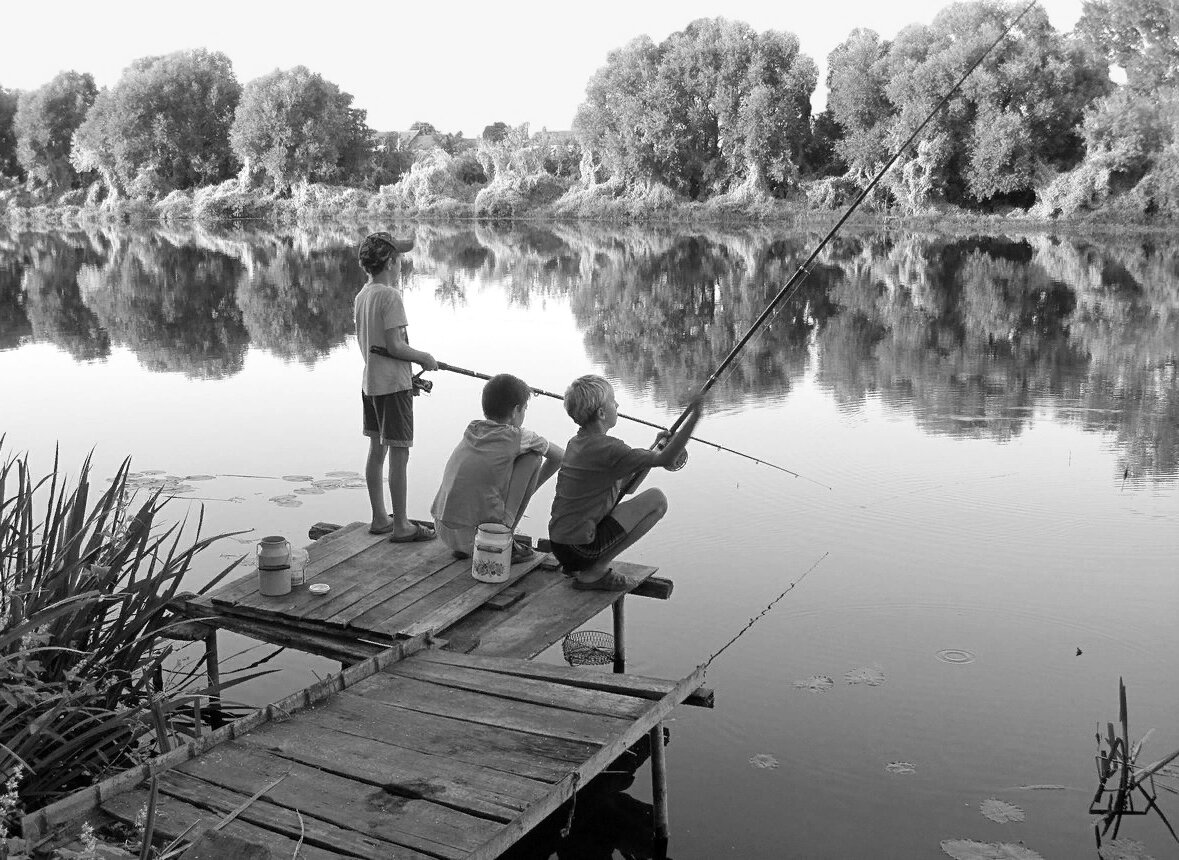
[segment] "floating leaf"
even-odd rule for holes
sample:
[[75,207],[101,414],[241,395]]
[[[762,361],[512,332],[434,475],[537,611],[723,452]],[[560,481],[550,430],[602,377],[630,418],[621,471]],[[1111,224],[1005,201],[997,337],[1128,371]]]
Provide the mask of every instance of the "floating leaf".
[[795,688],[806,689],[812,692],[826,692],[834,687],[834,680],[828,676],[822,675],[816,675],[804,681],[796,681],[794,684]]
[[158,469],[152,469],[148,470],[144,470],[137,474],[144,476],[152,476],[161,475],[165,474],[164,470]]
[[313,480],[313,477],[309,475],[284,475],[281,480],[292,482],[309,482]]
[[204,481],[213,480],[215,476],[211,475],[203,474],[199,474],[195,475],[190,475],[186,476],[184,480],[189,481]]
[[885,767],[886,771],[893,774],[902,775],[915,774],[916,768],[913,763],[901,761],[894,761],[888,763]]
[[362,477],[359,472],[352,470],[333,470],[325,473],[326,477],[333,478],[349,479],[350,478],[358,478]]
[[779,766],[778,760],[770,754],[760,753],[762,754],[756,754],[749,758],[749,763],[754,767],[760,769],[773,769]]
[[367,489],[367,482],[362,478],[359,479],[350,479],[344,482],[344,488],[353,489]]
[[1021,845],[1009,843],[984,843],[971,840],[943,840],[940,845],[942,851],[956,860],[1043,860],[1042,856]]
[[995,798],[988,798],[980,804],[980,811],[983,816],[997,823],[1018,822],[1025,820],[1025,814],[1021,808]]
[[1152,856],[1148,854],[1144,845],[1137,841],[1126,839],[1114,839],[1103,844],[1098,850],[1098,854],[1101,860],[1155,860]]
[[188,484],[181,483],[177,485],[165,485],[165,492],[175,495],[179,495],[194,492],[196,488]]
[[326,492],[322,488],[313,485],[311,486],[296,488],[293,493],[305,495],[320,495]]
[[1070,787],[1056,784],[1031,784],[1018,786],[1015,790],[1030,791],[1060,791],[1071,790]]
[[268,500],[282,507],[298,507],[302,505],[302,503],[295,495],[282,495],[272,497]]
[[844,678],[847,683],[852,685],[861,684],[865,684],[869,686],[879,686],[883,684],[885,680],[885,675],[883,671],[880,667],[875,667],[869,668],[865,667],[851,670],[845,673]]
[[342,480],[333,478],[326,478],[312,481],[312,486],[326,490],[335,489],[342,487],[344,482]]

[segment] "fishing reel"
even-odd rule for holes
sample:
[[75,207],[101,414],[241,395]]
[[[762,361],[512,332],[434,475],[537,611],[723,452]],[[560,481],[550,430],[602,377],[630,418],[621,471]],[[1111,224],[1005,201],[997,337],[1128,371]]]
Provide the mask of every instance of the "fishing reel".
[[[668,471],[679,471],[686,465],[688,458],[687,450],[685,447],[679,454],[673,463],[665,467]],[[671,438],[666,432],[661,432],[657,437],[653,450],[661,452]]]
[[427,394],[431,393],[434,384],[432,380],[422,378],[423,370],[413,376],[411,380],[412,384],[412,396],[417,396],[422,393]]

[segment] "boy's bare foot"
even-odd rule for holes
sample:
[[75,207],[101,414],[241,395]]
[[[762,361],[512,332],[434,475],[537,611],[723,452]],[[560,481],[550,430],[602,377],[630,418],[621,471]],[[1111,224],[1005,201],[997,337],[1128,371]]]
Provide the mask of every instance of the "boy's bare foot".
[[394,531],[396,524],[394,520],[390,517],[384,524],[371,523],[369,529],[369,533],[374,535],[387,534]]
[[400,543],[421,542],[435,539],[437,536],[433,529],[420,523],[411,523],[411,527],[408,531],[401,533],[394,531],[393,535],[389,540],[395,543]]

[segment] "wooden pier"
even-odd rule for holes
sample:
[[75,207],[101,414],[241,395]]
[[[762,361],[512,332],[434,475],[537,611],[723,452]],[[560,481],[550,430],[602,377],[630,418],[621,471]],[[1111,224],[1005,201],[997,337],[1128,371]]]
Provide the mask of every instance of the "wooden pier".
[[[615,673],[537,663],[529,659],[612,605],[617,645],[624,643],[623,592],[579,591],[561,572],[547,568],[542,554],[513,567],[507,583],[487,584],[472,580],[469,561],[455,560],[441,543],[393,544],[355,524],[336,530],[311,546],[306,583],[327,582],[329,593],[315,596],[303,585],[282,598],[261,596],[253,572],[204,596],[186,596],[176,609],[201,625],[191,635],[205,639],[212,687],[217,682],[217,628],[343,660],[341,673],[23,819],[25,838],[34,843],[79,823],[81,819],[132,822],[156,787],[156,837],[194,840],[236,812],[220,834],[265,846],[272,857],[303,857],[494,858],[511,846],[646,735],[651,747],[656,839],[666,839],[668,825],[662,720],[681,702],[712,707],[711,692],[703,688],[703,666],[677,682],[622,674],[626,657],[616,653]],[[667,580],[651,581],[655,568],[616,562],[638,592],[665,598],[671,591]]]

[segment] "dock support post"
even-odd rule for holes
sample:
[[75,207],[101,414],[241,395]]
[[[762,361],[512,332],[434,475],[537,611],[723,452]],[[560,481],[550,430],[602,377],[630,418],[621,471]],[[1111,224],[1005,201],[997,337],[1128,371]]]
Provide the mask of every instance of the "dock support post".
[[651,756],[652,788],[652,801],[654,817],[654,835],[657,857],[666,847],[669,835],[669,823],[666,775],[666,763],[663,728],[661,721],[650,730],[649,737]]
[[219,659],[217,635],[217,629],[211,628],[204,638],[205,648],[206,668],[210,697],[220,698],[220,682]]
[[624,601],[625,595],[621,595],[612,605],[612,609],[615,647],[614,668],[615,673],[625,673],[626,669],[625,622]]

